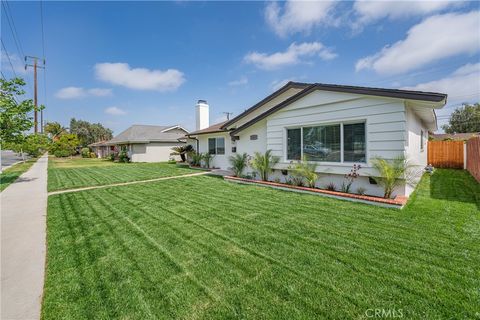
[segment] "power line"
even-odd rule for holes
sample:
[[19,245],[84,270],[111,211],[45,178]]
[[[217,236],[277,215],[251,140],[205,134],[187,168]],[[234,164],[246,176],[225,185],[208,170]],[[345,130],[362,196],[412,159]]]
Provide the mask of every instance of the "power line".
[[16,78],[17,76],[17,75],[14,68],[9,55],[7,50],[6,49],[5,45],[2,38],[1,40],[0,38],[1,44],[6,55],[12,69],[13,73],[15,76]]
[[[43,0],[41,0],[40,3],[40,19],[41,23],[42,41],[42,48],[44,67],[43,73],[44,83],[43,81],[44,87],[44,101],[46,106],[47,104],[47,96],[46,71],[45,50],[45,39],[44,26],[43,5]],[[43,120],[43,114],[44,110],[41,110],[41,122],[42,134],[43,132],[43,125],[44,127]]]
[[11,13],[10,7],[7,1],[3,0],[5,1],[1,1],[3,6],[9,27],[11,31],[14,42],[20,56],[21,57],[25,56],[24,55],[23,49],[20,41],[18,35],[12,14]]

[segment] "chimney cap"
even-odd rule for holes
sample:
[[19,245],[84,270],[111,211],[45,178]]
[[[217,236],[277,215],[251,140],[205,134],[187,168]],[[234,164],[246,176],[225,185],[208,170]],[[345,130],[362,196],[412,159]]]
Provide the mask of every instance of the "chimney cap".
[[199,99],[197,103],[200,104],[207,104],[207,101],[202,99],[200,101]]

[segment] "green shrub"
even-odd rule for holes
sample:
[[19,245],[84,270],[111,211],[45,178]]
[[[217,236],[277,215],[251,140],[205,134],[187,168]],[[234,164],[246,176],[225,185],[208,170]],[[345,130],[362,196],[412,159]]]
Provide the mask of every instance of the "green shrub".
[[244,170],[247,166],[248,155],[245,153],[241,154],[236,154],[229,157],[229,161],[232,166],[231,169],[236,177],[241,177]]
[[90,158],[97,158],[97,157],[96,153],[92,152],[89,153]]
[[130,157],[129,159],[128,152],[125,150],[123,150],[118,154],[119,162],[122,162],[126,163],[130,162]]
[[87,147],[85,147],[81,149],[81,154],[82,158],[89,158],[90,156],[90,149]]
[[57,157],[67,157],[71,155],[70,151],[66,149],[58,149],[54,151],[54,156]]

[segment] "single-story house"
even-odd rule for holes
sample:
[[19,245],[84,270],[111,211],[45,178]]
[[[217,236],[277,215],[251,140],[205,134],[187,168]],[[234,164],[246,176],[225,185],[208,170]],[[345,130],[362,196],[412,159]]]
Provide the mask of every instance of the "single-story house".
[[129,156],[132,162],[160,162],[167,161],[171,158],[172,148],[176,146],[186,145],[185,135],[189,133],[186,129],[178,125],[168,126],[144,125],[133,125],[105,143],[108,146],[112,149],[119,150],[127,150]]
[[[333,182],[339,190],[345,176],[352,168],[353,164],[360,164],[363,168],[359,171],[360,177],[355,180],[351,190],[362,187],[368,195],[383,196],[383,190],[369,177],[378,175],[371,163],[372,157],[382,157],[388,159],[404,155],[415,165],[420,173],[427,164],[427,144],[428,132],[437,130],[437,122],[434,110],[446,105],[447,95],[440,93],[327,84],[290,82],[232,119],[208,127],[208,106],[203,99],[196,105],[197,125],[196,131],[190,133],[188,142],[199,152],[214,154],[212,165],[225,170],[230,169],[229,157],[236,153],[247,153],[250,157],[257,151],[262,153],[270,149],[274,155],[281,159],[270,179],[286,180],[289,166],[306,156],[309,160],[318,164],[317,169],[319,175],[318,188]],[[394,191],[393,196],[408,196],[415,187],[405,183]],[[249,167],[247,173],[254,171]]]
[[470,139],[471,138],[480,136],[480,132],[473,132],[471,133],[456,133],[450,134],[446,133],[442,134],[435,134],[433,133],[429,136],[431,140],[436,141],[452,140],[459,141],[465,141]]
[[107,145],[108,140],[103,140],[105,141],[100,141],[91,144],[87,146],[96,154],[97,158],[104,158],[108,156],[113,152],[114,146],[111,146]]

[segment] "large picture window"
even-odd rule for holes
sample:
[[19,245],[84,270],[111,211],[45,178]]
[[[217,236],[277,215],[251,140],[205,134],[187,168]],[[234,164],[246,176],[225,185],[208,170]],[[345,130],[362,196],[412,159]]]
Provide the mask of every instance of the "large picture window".
[[222,137],[218,137],[220,138],[209,138],[208,141],[208,152],[213,155],[224,155],[225,153],[225,139]]
[[299,160],[304,156],[310,161],[335,162],[352,162],[366,162],[366,153],[365,122],[358,123],[345,123],[297,128],[287,129],[287,160]]
[[317,161],[340,162],[341,160],[340,145],[340,124],[334,125],[310,127],[303,127],[303,154],[309,161]]

